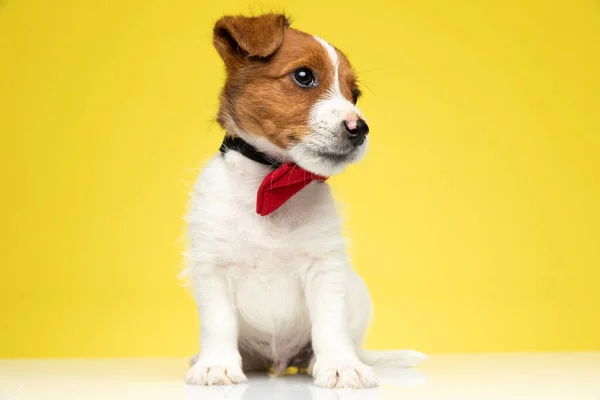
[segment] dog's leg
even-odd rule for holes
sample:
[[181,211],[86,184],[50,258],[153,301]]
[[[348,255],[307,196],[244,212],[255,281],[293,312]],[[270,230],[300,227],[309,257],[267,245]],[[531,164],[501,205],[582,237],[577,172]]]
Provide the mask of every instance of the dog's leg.
[[356,349],[360,349],[367,331],[372,319],[373,313],[373,306],[370,294],[366,285],[360,276],[353,270],[348,270],[346,304],[348,308],[346,314],[348,322],[349,330],[351,337]]
[[310,367],[316,386],[332,388],[367,388],[377,386],[378,382],[371,368],[360,361],[356,354],[355,345],[350,329],[347,311],[347,301],[346,296],[353,294],[347,293],[348,279],[354,279],[349,275],[353,273],[349,266],[338,258],[332,258],[314,263],[307,272],[305,284],[305,294],[312,324],[312,342],[315,358],[314,365]]
[[223,273],[216,267],[199,266],[196,270],[204,273],[196,273],[194,277],[194,292],[200,316],[200,352],[194,364],[190,369],[186,377],[186,382],[190,384],[207,385],[225,385],[241,383],[247,380],[242,370],[241,356],[238,350],[238,325],[236,308],[233,299],[232,291],[229,286]]

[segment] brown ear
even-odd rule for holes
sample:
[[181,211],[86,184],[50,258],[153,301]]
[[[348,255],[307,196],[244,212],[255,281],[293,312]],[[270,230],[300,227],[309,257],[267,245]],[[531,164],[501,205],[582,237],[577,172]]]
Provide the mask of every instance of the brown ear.
[[236,58],[245,56],[265,58],[270,56],[278,49],[282,42],[284,29],[289,26],[289,22],[285,16],[280,14],[267,14],[256,17],[234,16],[224,16],[216,22],[214,29],[213,43],[218,52],[227,65]]

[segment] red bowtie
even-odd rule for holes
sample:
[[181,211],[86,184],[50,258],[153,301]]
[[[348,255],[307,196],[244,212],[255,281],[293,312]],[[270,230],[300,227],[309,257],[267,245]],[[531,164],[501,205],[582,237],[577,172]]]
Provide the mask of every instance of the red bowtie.
[[323,181],[328,178],[310,172],[305,170],[293,163],[286,163],[277,168],[266,176],[259,187],[257,194],[256,212],[262,216],[268,215],[280,207],[295,194],[313,181]]

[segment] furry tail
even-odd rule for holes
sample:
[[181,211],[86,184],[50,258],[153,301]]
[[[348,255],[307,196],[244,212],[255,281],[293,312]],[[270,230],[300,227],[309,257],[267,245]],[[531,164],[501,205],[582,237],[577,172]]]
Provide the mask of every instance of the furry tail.
[[424,354],[414,350],[402,350],[382,351],[360,350],[358,354],[359,357],[362,362],[370,366],[377,367],[413,367],[427,360],[429,358]]

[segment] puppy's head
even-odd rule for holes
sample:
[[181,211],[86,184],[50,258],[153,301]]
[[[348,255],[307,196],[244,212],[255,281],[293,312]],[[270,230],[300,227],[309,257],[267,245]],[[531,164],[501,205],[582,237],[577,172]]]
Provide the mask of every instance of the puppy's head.
[[336,174],[349,164],[358,160],[365,153],[368,127],[356,104],[360,94],[354,73],[346,57],[338,50],[322,39],[291,28],[285,16],[276,14],[268,14],[257,17],[229,16],[221,18],[215,25],[213,42],[226,67],[227,79],[222,93],[218,121],[230,134],[238,135],[261,150],[283,160],[294,162],[306,170],[325,176]]

